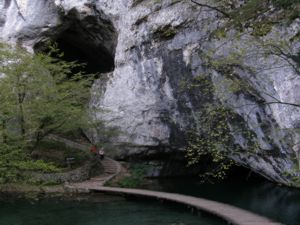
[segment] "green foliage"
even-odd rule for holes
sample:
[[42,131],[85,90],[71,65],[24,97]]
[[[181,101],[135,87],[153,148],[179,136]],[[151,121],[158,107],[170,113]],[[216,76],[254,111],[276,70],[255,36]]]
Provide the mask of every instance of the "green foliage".
[[24,141],[28,144],[34,146],[49,133],[54,132],[64,132],[78,128],[86,119],[85,109],[89,94],[89,88],[91,81],[80,72],[73,74],[74,68],[81,66],[73,62],[68,62],[58,59],[49,56],[54,53],[59,55],[58,51],[55,47],[51,47],[51,51],[48,55],[42,54],[32,55],[21,48],[13,49],[5,46],[0,49],[0,73],[6,74],[0,80],[0,120],[3,124],[1,131],[6,139],[17,141]]
[[192,89],[201,93],[202,100],[206,102],[198,113],[196,118],[200,128],[193,130],[189,133],[188,144],[186,151],[186,157],[188,161],[188,166],[190,166],[201,163],[206,163],[205,167],[206,171],[199,175],[205,179],[212,178],[223,179],[226,177],[227,171],[235,164],[229,157],[235,154],[239,154],[241,151],[240,147],[234,143],[234,139],[232,135],[236,133],[243,136],[247,140],[248,150],[248,154],[257,153],[259,146],[254,140],[255,136],[247,127],[243,125],[238,115],[236,114],[230,109],[217,103],[211,103],[213,98],[214,94],[220,95],[221,99],[226,89],[218,86],[226,86],[232,92],[239,92],[242,88],[244,92],[252,92],[248,85],[240,80],[234,75],[234,71],[231,67],[231,63],[237,66],[235,56],[225,61],[215,61],[210,58],[207,58],[207,66],[212,69],[218,71],[224,75],[224,80],[217,84],[213,84],[211,80],[211,75],[209,72],[194,78],[193,82],[185,87],[187,89]]
[[272,29],[273,25],[278,24],[283,24],[286,22],[290,22],[294,20],[299,17],[300,11],[300,0],[246,0],[244,3],[240,4],[231,0],[215,0],[206,6],[209,8],[221,12],[226,19],[226,22],[220,28],[213,32],[214,37],[222,37],[226,36],[226,32],[232,28],[238,31],[243,32],[251,27],[253,37],[254,36],[258,37],[267,35]]
[[33,161],[31,160],[27,160],[29,161],[25,161],[15,162],[11,164],[16,167],[19,170],[36,171],[45,172],[43,173],[57,172],[62,171],[54,165],[50,162],[51,163],[45,163],[44,161],[40,160]]
[[106,111],[100,110],[94,107],[90,107],[89,110],[89,115],[90,119],[81,127],[83,128],[92,130],[97,138],[95,140],[92,138],[91,142],[95,144],[99,147],[104,147],[104,148],[108,147],[113,149],[113,146],[108,146],[112,142],[114,138],[122,133],[119,128],[120,127],[114,126],[106,126],[105,122],[97,118],[100,111],[105,113],[109,113]]
[[295,168],[293,169],[288,171],[284,171],[282,174],[282,175],[292,181],[291,182],[289,185],[292,186],[300,187],[300,177],[298,176],[297,175],[299,171],[299,168]]
[[271,32],[273,24],[267,21],[263,23],[257,23],[253,24],[253,30],[252,35],[258,37],[264,36],[268,34],[270,32]]
[[140,186],[143,182],[146,171],[146,167],[142,165],[137,164],[130,167],[129,170],[131,175],[129,176],[124,177],[118,182],[118,186],[125,188],[136,188]]
[[0,184],[4,183],[8,183],[24,181],[26,177],[23,172],[26,171],[52,172],[57,172],[60,170],[51,163],[46,163],[42,161],[33,161],[25,151],[24,152],[23,146],[1,144],[0,151]]
[[267,3],[265,0],[247,0],[246,3],[239,8],[231,12],[231,17],[234,22],[239,23],[244,23],[252,19],[255,19],[260,15],[268,10]]
[[118,183],[118,186],[124,188],[136,188],[140,186],[138,185],[140,185],[142,181],[141,179],[137,179],[136,177],[126,176],[127,177],[123,177]]
[[80,150],[68,147],[63,143],[45,140],[44,140],[39,143],[39,144],[36,148],[36,149],[31,155],[35,158],[43,160],[45,162],[53,163],[56,167],[65,168],[67,167],[65,159],[69,157],[75,158],[73,162],[72,167],[77,167],[83,165],[86,161],[91,160],[91,154],[87,151]]
[[177,34],[177,30],[173,27],[169,25],[161,27],[160,27],[155,30],[154,34],[155,38],[163,39],[167,40],[171,39]]
[[[73,62],[67,62],[60,59],[63,54],[58,51],[55,46],[50,46],[50,50],[48,54],[39,54],[33,55],[21,48],[13,48],[4,44],[0,44],[0,155],[0,183],[13,182],[17,182],[26,179],[25,171],[54,172],[61,171],[51,161],[47,162],[40,160],[33,161],[31,158],[31,153],[48,134],[54,132],[62,133],[78,129],[83,124],[88,120],[86,113],[86,107],[89,96],[89,88],[91,84],[91,80],[81,72],[73,72],[84,66]],[[78,158],[83,158],[84,156],[78,154]],[[55,54],[58,58],[50,57]]]
[[296,5],[300,3],[300,0],[272,0],[273,5],[278,8],[288,9],[291,8],[295,7]]
[[217,29],[216,29],[211,33],[211,37],[215,38],[221,40],[219,39],[226,38],[227,34],[226,27],[222,27]]
[[200,163],[204,159],[210,159],[211,161],[210,165],[206,165],[208,171],[200,175],[203,177],[211,177],[221,179],[225,178],[226,173],[231,167],[234,163],[228,156],[233,152],[237,151],[237,147],[233,143],[230,129],[228,125],[230,120],[234,120],[235,116],[230,110],[224,107],[220,106],[206,105],[205,110],[198,116],[201,127],[201,131],[195,131],[191,132],[188,142],[188,146],[186,150],[186,156],[188,160],[188,166]]
[[134,7],[138,5],[145,0],[133,0],[132,5],[132,7]]

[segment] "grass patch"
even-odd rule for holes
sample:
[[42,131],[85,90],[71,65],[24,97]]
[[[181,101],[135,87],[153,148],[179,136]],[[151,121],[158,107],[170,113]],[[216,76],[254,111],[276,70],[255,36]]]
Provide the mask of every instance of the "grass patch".
[[128,188],[135,188],[139,187],[143,184],[145,175],[147,170],[145,165],[141,164],[134,164],[129,167],[130,176],[123,177],[123,178],[119,180],[117,184],[119,187]]

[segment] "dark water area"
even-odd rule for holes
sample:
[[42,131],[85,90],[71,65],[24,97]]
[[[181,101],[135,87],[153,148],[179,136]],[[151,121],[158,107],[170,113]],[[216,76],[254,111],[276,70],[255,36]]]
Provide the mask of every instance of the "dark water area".
[[[81,196],[66,199],[52,198],[44,199],[37,201],[12,198],[12,196],[6,197],[0,196],[0,225],[219,225],[227,223],[215,217],[202,213],[200,215],[194,214],[185,206],[164,202],[163,204],[155,200],[151,200],[142,198],[132,198],[126,199],[119,197],[95,193],[90,195]],[[216,183],[201,183],[198,178],[179,178],[152,180],[144,188],[149,189],[184,194],[209,199],[234,205],[267,217],[287,225],[300,225],[300,189],[290,188],[277,185],[260,178],[254,176],[248,177],[247,174],[238,174],[224,181]]]
[[240,177],[213,184],[204,184],[195,178],[184,179],[180,178],[176,179],[166,179],[154,181],[150,188],[155,190],[178,193],[209,199],[230,204],[256,213],[270,218],[288,225],[300,225],[300,190],[277,185],[262,179],[254,179],[246,180],[246,177]]
[[[83,201],[73,200],[45,199],[38,201],[32,201],[19,199],[17,200],[0,200],[0,225],[221,225],[226,223],[208,215],[197,215],[193,214],[185,207],[178,206],[173,204],[162,204],[157,201],[137,200],[128,200],[112,198],[110,199],[96,194],[91,196]],[[104,197],[107,201],[102,201]]]

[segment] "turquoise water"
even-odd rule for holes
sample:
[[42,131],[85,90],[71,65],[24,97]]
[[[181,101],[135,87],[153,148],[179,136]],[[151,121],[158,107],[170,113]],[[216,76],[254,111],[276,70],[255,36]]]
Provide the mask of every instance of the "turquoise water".
[[[225,223],[213,217],[204,214],[200,215],[194,215],[183,206],[171,204],[162,204],[157,201],[143,199],[127,200],[117,197],[118,198],[105,195],[96,194],[89,197],[84,197],[83,199],[71,200],[45,199],[41,201],[15,200],[3,200],[0,195],[0,225],[220,225]],[[267,181],[259,180],[246,181],[241,179],[237,180],[229,180],[216,184],[201,184],[195,179],[166,179],[155,181],[148,189],[180,193],[214,200],[227,203],[252,211],[288,225],[300,225],[300,190],[276,185]]]
[[158,181],[159,186],[152,186],[151,189],[156,189],[156,190],[180,193],[209,199],[234,205],[268,217],[288,225],[300,225],[300,190],[298,189],[281,186],[276,185],[267,181],[259,180],[245,181],[242,177],[238,179],[225,181],[221,183],[213,184],[201,184],[195,179],[176,179],[162,180]]
[[37,202],[32,202],[24,200],[18,200],[11,202],[1,200],[0,205],[0,225],[216,225],[227,224],[205,215],[201,216],[194,215],[184,208],[179,206],[162,204],[156,201],[140,201],[118,200],[114,199],[103,202],[94,202],[92,198],[87,201],[64,201],[52,199],[44,200]]

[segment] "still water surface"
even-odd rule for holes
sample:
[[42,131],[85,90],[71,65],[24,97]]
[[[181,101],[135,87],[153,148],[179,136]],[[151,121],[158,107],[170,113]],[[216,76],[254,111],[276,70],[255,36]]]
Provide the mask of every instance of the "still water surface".
[[[200,216],[194,215],[184,207],[176,206],[172,204],[161,204],[156,201],[141,200],[135,201],[109,197],[97,194],[80,201],[78,200],[68,200],[46,199],[37,202],[25,200],[12,200],[8,201],[0,198],[0,225],[219,225],[226,224],[215,218],[204,215]],[[234,180],[228,180],[224,182],[216,184],[201,184],[195,179],[181,179],[165,179],[156,181],[145,188],[150,189],[180,193],[209,199],[227,203],[252,211],[288,225],[300,225],[300,190],[296,189],[279,186],[269,182],[260,180],[244,181],[242,179]]]
[[17,200],[9,202],[0,200],[0,225],[216,225],[227,224],[212,217],[206,215],[198,216],[191,213],[186,208],[167,204],[161,204],[156,201],[137,201],[113,199],[104,202],[98,201],[63,201],[51,199],[36,202],[32,202],[25,200]]
[[201,184],[195,179],[172,179],[166,180],[166,179],[158,181],[158,184],[152,186],[151,189],[163,191],[180,193],[205,198],[237,206],[270,218],[288,225],[300,225],[300,190],[298,189],[279,186],[264,180],[250,180],[246,181],[243,176],[238,179],[230,180],[215,184]]

